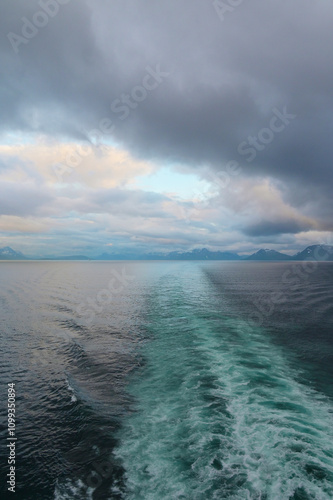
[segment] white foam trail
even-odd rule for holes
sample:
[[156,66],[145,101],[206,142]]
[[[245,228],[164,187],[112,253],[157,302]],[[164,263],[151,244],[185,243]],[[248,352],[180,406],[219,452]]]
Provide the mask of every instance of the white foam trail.
[[75,480],[67,478],[62,482],[57,481],[54,493],[54,500],[93,500],[94,488],[87,487],[81,480]]
[[133,378],[131,390],[138,401],[139,412],[132,414],[120,435],[121,443],[116,453],[123,463],[126,470],[128,493],[126,498],[138,500],[179,499],[203,500],[227,498],[231,500],[331,500],[333,496],[333,437],[332,402],[299,381],[299,373],[290,368],[282,350],[273,344],[264,330],[251,327],[241,320],[220,317],[219,310],[211,295],[197,294],[194,300],[190,290],[182,289],[174,280],[173,287],[169,283],[154,297],[150,325],[154,340],[143,347],[147,363],[140,377]]
[[77,402],[77,398],[75,394],[74,388],[71,386],[69,381],[67,377],[66,378],[67,386],[68,390],[72,393],[71,396],[71,401],[73,402]]

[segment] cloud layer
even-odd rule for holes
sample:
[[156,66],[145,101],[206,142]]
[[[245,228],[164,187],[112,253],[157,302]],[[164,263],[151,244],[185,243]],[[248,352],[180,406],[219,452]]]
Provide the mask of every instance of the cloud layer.
[[[7,238],[17,237],[20,245],[29,241],[21,239],[23,222],[9,217],[26,219],[27,226],[47,237],[54,233],[52,242],[60,241],[64,252],[70,246],[65,243],[71,233],[77,249],[107,245],[111,234],[118,245],[163,248],[208,245],[248,250],[261,244],[273,244],[292,250],[315,236],[323,241],[333,229],[331,217],[333,205],[330,189],[333,181],[331,136],[333,111],[333,70],[331,62],[333,7],[330,1],[295,0],[291,2],[244,1],[234,8],[231,3],[202,0],[171,0],[157,3],[152,0],[43,0],[30,2],[3,0],[0,24],[1,84],[0,91],[1,121],[0,176],[2,186],[0,226]],[[166,165],[171,172],[194,173],[211,184],[211,190],[200,198],[194,192],[190,199],[182,199],[173,194],[146,192],[135,188],[137,178],[151,175]],[[238,170],[227,173],[229,161],[237,162]]]

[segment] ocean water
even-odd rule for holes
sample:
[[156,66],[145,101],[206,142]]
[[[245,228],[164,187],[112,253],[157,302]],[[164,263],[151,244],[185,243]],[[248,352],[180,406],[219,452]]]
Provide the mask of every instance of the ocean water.
[[1,401],[5,401],[8,383],[16,383],[16,495],[6,492],[7,456],[7,406],[1,405],[1,497],[23,500],[104,499],[138,499],[327,500],[333,498],[333,263],[249,262],[0,262],[1,344]]

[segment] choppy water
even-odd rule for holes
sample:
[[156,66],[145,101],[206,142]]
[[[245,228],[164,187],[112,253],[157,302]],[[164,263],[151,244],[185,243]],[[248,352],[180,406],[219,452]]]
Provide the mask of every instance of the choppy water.
[[[127,263],[25,262],[21,263],[0,263],[1,343],[2,397],[8,382],[15,381],[17,396],[17,498],[21,500],[103,499],[227,499],[296,500],[333,499],[333,264],[323,263],[306,268],[294,263],[171,262]],[[6,440],[6,413],[1,407],[1,444]],[[5,446],[1,450],[1,478],[7,474]]]

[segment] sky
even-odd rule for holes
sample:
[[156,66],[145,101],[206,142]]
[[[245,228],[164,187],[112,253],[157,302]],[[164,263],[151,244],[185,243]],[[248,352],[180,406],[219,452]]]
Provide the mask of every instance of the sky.
[[159,0],[2,0],[0,24],[0,247],[9,246],[29,256],[78,255],[96,256],[102,253],[187,251],[196,248],[235,251],[244,255],[265,247],[293,254],[312,244],[333,242],[333,199],[331,192],[333,177],[332,127],[333,123],[333,5],[331,0]]

